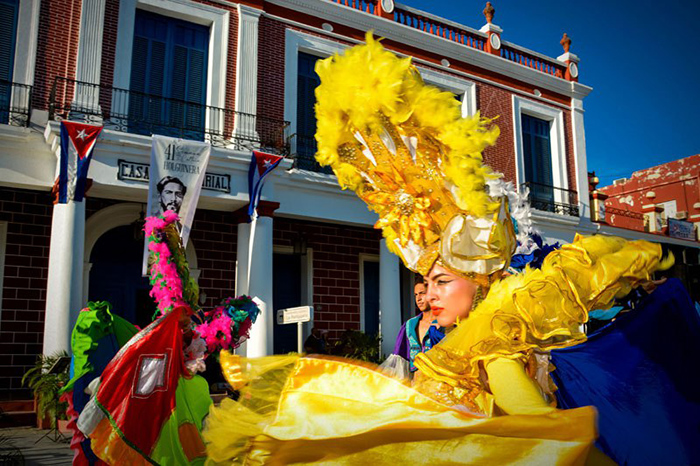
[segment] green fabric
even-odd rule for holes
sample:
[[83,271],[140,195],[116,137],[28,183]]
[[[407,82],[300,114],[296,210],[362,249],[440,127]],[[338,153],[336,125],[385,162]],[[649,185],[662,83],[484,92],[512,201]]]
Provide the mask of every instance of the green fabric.
[[176,409],[163,426],[160,436],[150,457],[160,465],[165,466],[189,464],[194,465],[201,465],[205,463],[206,457],[198,458],[191,462],[188,461],[180,445],[178,427],[185,422],[192,422],[201,433],[203,420],[212,404],[207,381],[198,375],[190,379],[180,377],[176,392]]
[[99,340],[108,335],[113,333],[120,347],[124,345],[132,336],[138,333],[138,329],[126,320],[111,313],[111,306],[107,301],[88,302],[88,309],[80,312],[71,336],[71,345],[73,356],[73,376],[60,393],[71,391],[75,382],[86,374],[94,370],[89,361],[89,355],[97,347]]

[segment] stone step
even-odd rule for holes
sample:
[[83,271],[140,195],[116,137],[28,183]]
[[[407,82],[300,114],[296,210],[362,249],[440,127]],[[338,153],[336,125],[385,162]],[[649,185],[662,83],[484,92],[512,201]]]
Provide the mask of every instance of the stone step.
[[4,411],[0,417],[0,428],[28,426],[35,427],[37,422],[36,417],[36,413],[32,411]]

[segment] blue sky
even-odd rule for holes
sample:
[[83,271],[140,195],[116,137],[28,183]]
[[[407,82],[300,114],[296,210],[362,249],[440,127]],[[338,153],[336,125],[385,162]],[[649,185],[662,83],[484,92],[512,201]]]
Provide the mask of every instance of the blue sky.
[[[697,50],[697,35],[700,29],[700,2],[689,0],[684,1],[614,0],[603,2],[599,0],[565,2],[560,0],[492,0],[496,13],[493,22],[503,29],[502,39],[555,58],[563,52],[559,42],[564,31],[572,40],[571,52],[580,57],[580,82],[594,89],[584,101],[588,168],[596,171],[603,185],[610,184],[613,179],[627,177],[634,171],[677,159],[700,153],[700,57]],[[399,2],[478,29],[486,22],[481,13],[486,1],[444,0],[403,0]]]

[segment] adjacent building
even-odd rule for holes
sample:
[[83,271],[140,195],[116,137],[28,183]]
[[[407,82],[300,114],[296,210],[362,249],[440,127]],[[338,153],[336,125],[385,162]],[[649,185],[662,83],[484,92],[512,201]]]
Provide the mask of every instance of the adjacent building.
[[[314,90],[320,81],[313,68],[317,61],[361,42],[367,30],[386,38],[383,45],[400,55],[410,55],[426,82],[455,93],[464,114],[499,118],[500,142],[485,152],[486,161],[516,185],[529,187],[536,225],[552,240],[571,241],[575,231],[593,232],[597,226],[590,221],[583,101],[592,89],[579,82],[579,60],[563,39],[564,53],[555,58],[507,42],[507,31],[494,24],[490,14],[482,24],[463,25],[386,0],[0,0],[0,398],[29,398],[19,379],[40,353],[50,354],[68,347],[70,327],[88,300],[110,300],[116,312],[138,325],[149,323],[154,307],[140,270],[151,134],[209,141],[214,148],[187,250],[189,263],[200,285],[202,306],[212,307],[222,298],[244,292],[261,297],[267,310],[245,350],[250,356],[295,350],[296,327],[276,325],[273,311],[299,305],[314,305],[313,325],[327,331],[332,340],[348,329],[382,334],[384,351],[389,352],[402,320],[413,313],[411,274],[387,250],[373,224],[377,218],[350,192],[339,190],[334,176],[314,163]],[[105,125],[90,168],[91,187],[87,199],[68,213],[55,205],[52,190],[57,173],[59,122],[65,119]],[[242,212],[248,202],[247,172],[253,148],[287,156],[265,185],[252,256],[247,253],[251,228]]]
[[593,172],[590,177],[593,212],[593,218],[601,227],[602,231],[636,239],[644,239],[659,242],[667,249],[674,253],[676,260],[675,274],[684,280],[694,299],[700,300],[700,270],[699,262],[700,241],[700,155],[694,155],[631,173],[631,177],[614,180],[612,185],[596,188],[598,181]]

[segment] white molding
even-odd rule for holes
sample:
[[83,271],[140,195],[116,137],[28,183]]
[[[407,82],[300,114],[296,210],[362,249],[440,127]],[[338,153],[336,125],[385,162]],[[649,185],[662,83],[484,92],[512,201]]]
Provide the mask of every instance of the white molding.
[[113,87],[128,90],[130,86],[131,69],[135,16],[136,8],[142,9],[166,16],[180,19],[209,27],[209,45],[207,77],[207,105],[221,108],[225,107],[230,12],[224,9],[184,0],[120,0],[118,28],[114,72]]
[[576,175],[577,190],[579,205],[579,209],[581,217],[591,217],[590,195],[588,181],[587,156],[585,134],[583,100],[576,98],[572,98],[571,115],[571,122],[573,146]]
[[[106,0],[82,1],[79,37],[79,43],[76,63],[76,81],[94,84],[100,84],[102,57],[102,48]],[[99,88],[94,86],[83,86],[76,83],[74,102],[80,108],[88,108],[92,107],[99,112]]]
[[17,31],[14,62],[13,81],[17,83],[32,85],[34,84],[35,67],[37,50],[40,9],[41,0],[20,0],[17,25]]
[[[240,4],[237,9],[238,13],[238,32],[236,71],[235,106],[235,111],[251,115],[257,115],[258,62],[259,22],[261,10]],[[235,121],[234,134],[253,139],[257,139],[256,131],[245,126],[249,122],[247,118],[236,117]]]
[[[298,56],[299,51],[325,58],[337,53],[341,53],[349,47],[334,41],[286,28],[285,37],[285,92],[284,119],[290,122],[290,134],[296,134],[297,106]],[[425,82],[462,96],[462,116],[470,116],[475,114],[477,110],[476,91],[476,84],[454,75],[443,73],[422,66],[418,69]],[[293,154],[296,147],[292,147]],[[291,144],[295,145],[295,139]]]
[[0,329],[2,324],[2,309],[3,287],[5,265],[5,261],[7,240],[8,222],[4,221],[0,221]]
[[[298,70],[298,55],[300,51],[324,58],[332,55],[336,53],[341,53],[348,47],[343,44],[315,36],[290,29],[285,29],[285,65],[284,88],[284,119],[290,122],[290,130],[289,134],[296,134],[297,124],[297,92]],[[296,138],[292,138],[291,154],[296,152]]]
[[503,33],[503,29],[496,25],[492,23],[487,23],[479,29],[479,32],[481,32],[485,34],[492,33],[499,35]]
[[[521,115],[526,114],[550,122],[550,139],[552,162],[553,185],[558,188],[568,189],[568,180],[564,122],[564,114],[562,110],[528,99],[512,95],[514,139],[516,159],[516,185],[520,186],[525,180],[524,154]],[[569,202],[563,198],[563,193],[555,190],[555,201],[560,202]]]
[[[327,1],[315,0],[267,0],[267,2],[320,18],[332,23],[341,24],[362,31],[374,30],[375,36],[385,37],[403,44],[436,53],[454,61],[458,61],[501,74],[507,77],[529,83],[540,89],[546,89],[567,96],[573,95],[576,89],[573,82],[544,73],[480,50],[460,44],[438,36],[380,17],[372,15]],[[551,62],[553,59],[518,46],[514,46],[517,50],[533,55]],[[578,92],[590,92],[591,88],[579,84]],[[470,27],[459,25],[463,29],[473,31]],[[441,23],[450,24],[447,20],[440,19]],[[475,35],[484,35],[474,30]],[[341,36],[345,40],[350,41],[349,38]],[[309,25],[301,24],[306,29]]]
[[364,262],[371,262],[380,263],[380,256],[373,254],[360,253],[358,257],[359,263],[359,274],[360,296],[360,331],[365,332],[365,307],[364,300],[365,295],[364,274]]
[[580,62],[580,58],[576,55],[572,53],[568,52],[565,53],[557,57],[557,60],[563,63],[571,62],[575,63],[579,63]]
[[476,90],[476,86],[475,82],[469,81],[455,75],[438,72],[434,70],[420,66],[418,69],[424,81],[429,84],[462,96],[462,102],[461,111],[462,117],[472,116],[476,114],[477,109]]

